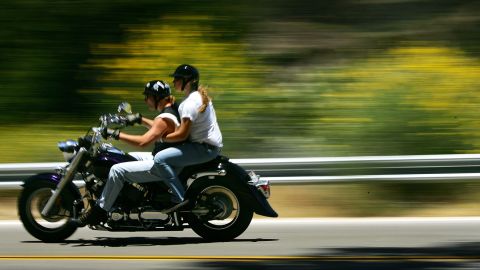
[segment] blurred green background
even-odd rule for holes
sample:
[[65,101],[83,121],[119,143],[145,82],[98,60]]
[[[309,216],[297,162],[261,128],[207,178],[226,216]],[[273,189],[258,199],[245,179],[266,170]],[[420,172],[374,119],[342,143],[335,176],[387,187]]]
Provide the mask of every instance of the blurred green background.
[[[234,4],[230,1],[199,1],[143,0],[132,1],[80,0],[74,1],[8,0],[0,2],[0,163],[62,161],[62,157],[56,146],[57,141],[82,136],[89,126],[95,125],[99,114],[115,112],[117,104],[124,100],[131,102],[135,110],[153,118],[154,113],[147,110],[141,94],[145,83],[153,79],[172,80],[168,76],[180,63],[189,63],[199,67],[202,84],[209,86],[224,137],[224,154],[234,158],[475,153],[480,147],[479,87],[480,61],[480,3],[476,1],[416,0],[360,0],[352,1],[276,0],[244,1]],[[114,143],[128,151],[134,149],[119,142]],[[145,130],[134,126],[129,132],[140,133]],[[182,93],[175,93],[180,100]]]
[[[7,0],[0,3],[0,163],[64,161],[56,142],[83,135],[90,126],[96,125],[99,114],[114,112],[121,101],[129,101],[137,112],[153,118],[156,114],[147,110],[141,93],[146,82],[155,79],[172,80],[167,76],[181,63],[191,63],[200,69],[202,84],[209,86],[224,137],[224,154],[232,158],[438,154],[478,153],[480,148],[480,98],[477,92],[480,87],[480,1],[451,0],[245,0],[235,4],[231,1],[107,0]],[[282,216],[455,215],[478,215],[480,186],[477,182],[431,183],[375,183],[274,186],[272,204]],[[119,142],[113,143],[127,151],[138,150]],[[138,134],[145,131],[140,127],[130,127],[127,131]],[[180,101],[183,94],[175,93]]]

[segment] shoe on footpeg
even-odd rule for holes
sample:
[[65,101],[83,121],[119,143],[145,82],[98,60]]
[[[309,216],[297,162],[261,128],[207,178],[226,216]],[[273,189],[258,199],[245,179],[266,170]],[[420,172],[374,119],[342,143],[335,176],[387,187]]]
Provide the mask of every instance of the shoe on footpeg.
[[77,219],[73,219],[73,222],[77,224],[78,227],[83,227],[87,225],[97,225],[101,223],[99,222],[105,222],[107,219],[107,211],[106,211],[99,206],[97,205],[96,205],[86,211]]

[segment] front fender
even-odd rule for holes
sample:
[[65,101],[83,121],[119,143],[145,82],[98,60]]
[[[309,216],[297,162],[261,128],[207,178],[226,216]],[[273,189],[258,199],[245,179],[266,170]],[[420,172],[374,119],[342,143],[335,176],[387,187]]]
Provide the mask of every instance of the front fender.
[[[49,172],[50,173],[42,173],[34,175],[30,177],[25,180],[23,185],[24,189],[34,185],[41,182],[41,181],[45,181],[50,182],[55,185],[58,185],[62,178],[62,175],[61,175],[57,173],[53,173]],[[76,185],[72,182],[70,182],[65,188],[71,194],[74,196],[74,199],[81,199],[81,195],[79,190]]]

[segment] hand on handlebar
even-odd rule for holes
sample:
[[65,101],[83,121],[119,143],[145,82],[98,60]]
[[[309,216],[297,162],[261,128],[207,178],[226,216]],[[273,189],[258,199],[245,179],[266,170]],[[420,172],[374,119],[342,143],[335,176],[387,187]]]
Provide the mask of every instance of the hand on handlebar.
[[140,124],[142,123],[142,115],[139,113],[133,114],[133,113],[131,114],[127,114],[125,117],[126,121],[126,125],[128,126],[132,126],[137,123]]
[[105,127],[101,130],[101,134],[104,139],[106,139],[110,137],[114,138],[116,140],[120,139],[119,138],[120,130],[118,129],[112,129]]

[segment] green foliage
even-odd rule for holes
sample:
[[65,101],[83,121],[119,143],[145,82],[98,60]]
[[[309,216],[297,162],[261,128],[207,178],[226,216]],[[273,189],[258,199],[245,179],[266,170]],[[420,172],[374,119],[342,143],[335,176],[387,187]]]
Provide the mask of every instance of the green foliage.
[[311,73],[300,75],[299,81],[303,81],[307,86],[322,90],[318,95],[318,104],[324,104],[317,111],[317,121],[323,125],[323,129],[317,129],[313,136],[327,138],[327,145],[341,144],[345,147],[343,151],[346,156],[350,153],[366,155],[464,153],[477,150],[479,140],[478,133],[479,98],[475,90],[480,87],[480,83],[476,78],[480,71],[480,62],[467,56],[456,49],[429,46],[431,44],[411,45],[404,44],[402,47],[391,49],[382,54],[375,55],[347,66],[339,66],[330,70],[319,68],[313,69]]
[[[480,148],[479,87],[480,61],[480,5],[478,1],[427,0],[419,1],[266,0],[233,2],[220,0],[192,1],[150,0],[81,0],[77,1],[7,0],[0,2],[0,153],[0,162],[41,162],[62,161],[62,156],[55,146],[58,141],[77,138],[85,133],[87,128],[95,124],[99,114],[114,112],[118,103],[125,100],[131,102],[135,111],[153,117],[156,113],[147,111],[141,93],[145,82],[154,79],[169,80],[168,76],[179,63],[191,63],[200,69],[202,83],[209,86],[224,137],[223,154],[235,158],[474,153]],[[319,187],[308,194],[324,203],[334,205],[334,213],[339,214],[338,205],[353,210],[346,215],[383,215],[400,214],[414,201],[437,206],[460,200],[472,188],[467,184],[380,184],[358,184],[359,189],[342,192]],[[113,142],[126,151],[139,150],[120,142]],[[145,130],[133,127],[126,132],[138,134]],[[303,198],[308,192],[302,191],[296,195]],[[335,201],[343,193],[345,200]],[[434,199],[424,199],[423,193]],[[175,93],[179,101],[182,93]]]
[[[155,78],[168,80],[168,75],[179,63],[192,63],[200,69],[203,84],[209,85],[226,143],[224,153],[233,157],[324,156],[459,153],[475,152],[479,145],[477,97],[479,67],[478,56],[478,5],[473,1],[299,1],[247,1],[234,5],[227,1],[171,1],[167,0],[111,1],[60,1],[22,0],[0,2],[0,97],[1,151],[0,162],[51,161],[60,160],[55,145],[57,141],[80,136],[88,126],[94,125],[98,114],[114,111],[119,101],[128,100],[134,105],[134,109],[148,116],[154,116],[154,112],[147,112],[140,94],[145,82]],[[139,134],[141,129],[128,130]],[[134,149],[120,143],[127,150]],[[180,100],[182,93],[175,93]]]

